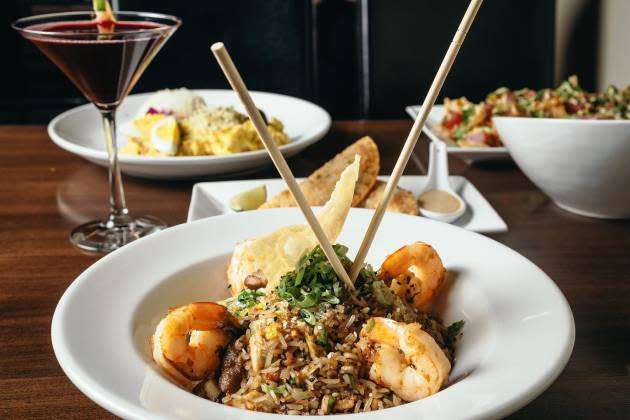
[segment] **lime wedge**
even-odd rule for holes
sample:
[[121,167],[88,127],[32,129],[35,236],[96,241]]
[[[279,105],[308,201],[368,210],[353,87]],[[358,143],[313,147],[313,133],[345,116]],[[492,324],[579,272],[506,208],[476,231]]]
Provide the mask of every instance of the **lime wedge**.
[[261,185],[242,192],[232,197],[229,204],[230,208],[235,211],[243,211],[254,210],[261,206],[267,199],[266,185]]

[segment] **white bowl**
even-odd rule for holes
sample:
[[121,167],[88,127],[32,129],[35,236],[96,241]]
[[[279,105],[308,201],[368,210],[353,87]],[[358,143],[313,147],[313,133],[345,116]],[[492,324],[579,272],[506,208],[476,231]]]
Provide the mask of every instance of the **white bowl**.
[[[273,420],[298,419],[294,416],[281,416],[237,409],[200,398],[174,385],[157,370],[150,355],[149,339],[157,323],[171,307],[195,301],[221,299],[227,296],[225,273],[227,262],[236,242],[292,223],[305,223],[298,209],[271,209],[218,216],[177,226],[136,241],[105,256],[79,276],[65,292],[55,311],[52,323],[52,344],[59,363],[72,382],[92,400],[118,416],[130,419],[184,418],[190,419]],[[386,213],[366,260],[378,267],[385,257],[400,246],[420,239],[436,247],[449,271],[445,287],[436,304],[437,313],[448,323],[462,319],[466,321],[462,339],[458,341],[455,364],[448,387],[431,397],[387,410],[342,417],[360,420],[395,418],[399,420],[432,419],[497,418],[505,416],[525,405],[548,387],[563,369],[572,351],[575,330],[571,310],[560,290],[548,276],[524,257],[492,239],[447,224],[407,215]],[[339,242],[348,245],[352,256],[358,248],[374,211],[366,209],[351,209]]]
[[[204,176],[249,171],[272,164],[266,149],[228,155],[208,156],[150,157],[119,154],[118,159],[120,168],[123,173],[138,177],[160,179],[173,179],[196,178]],[[269,117],[275,117],[283,122],[285,130],[291,141],[287,144],[280,146],[280,150],[286,158],[292,156],[321,139],[329,130],[331,123],[331,117],[323,108],[302,99],[278,94],[251,91],[251,95],[257,106]],[[109,166],[103,133],[100,114],[92,104],[86,104],[67,111],[54,118],[48,125],[48,134],[58,146],[101,166]],[[238,112],[245,112],[235,93],[230,90],[193,90],[203,98],[209,106],[233,106]],[[135,118],[142,104],[151,93],[129,95],[117,110],[117,123],[120,128]],[[123,146],[127,140],[125,135],[119,129],[118,134],[118,145]]]
[[630,120],[587,120],[507,117],[494,117],[493,120],[500,136],[516,163],[527,176],[560,207],[568,211],[586,216],[601,218],[630,218]]

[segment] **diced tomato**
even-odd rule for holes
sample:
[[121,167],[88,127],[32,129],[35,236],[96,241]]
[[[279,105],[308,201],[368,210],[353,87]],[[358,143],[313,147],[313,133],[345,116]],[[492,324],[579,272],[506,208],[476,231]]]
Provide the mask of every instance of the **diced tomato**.
[[455,126],[460,124],[463,120],[463,114],[460,112],[449,112],[449,113],[445,118],[442,124],[444,128],[449,129],[453,128]]
[[572,102],[567,102],[565,105],[565,106],[567,113],[572,114],[577,114],[582,108],[582,106],[578,104],[570,103]]
[[279,382],[280,378],[280,376],[279,372],[268,372],[270,373],[266,373],[263,375],[267,381],[275,382]]

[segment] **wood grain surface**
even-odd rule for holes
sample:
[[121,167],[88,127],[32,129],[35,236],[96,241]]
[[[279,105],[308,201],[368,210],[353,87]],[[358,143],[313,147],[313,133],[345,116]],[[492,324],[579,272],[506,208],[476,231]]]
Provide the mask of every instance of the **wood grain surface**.
[[[107,210],[106,171],[58,148],[49,140],[44,126],[0,126],[0,418],[107,418],[112,416],[81,394],[64,375],[53,354],[50,337],[50,322],[57,302],[72,280],[101,256],[78,251],[68,241],[69,230],[80,223],[104,216]],[[469,165],[451,157],[451,174],[466,176],[480,190],[508,224],[509,232],[490,236],[521,253],[542,268],[560,287],[572,307],[577,333],[574,351],[565,370],[547,391],[510,418],[519,419],[562,418],[587,419],[627,419],[630,409],[630,221],[603,221],[570,214],[553,205],[513,164]],[[288,162],[296,176],[306,176],[334,154],[363,135],[370,135],[379,143],[382,159],[381,173],[389,174],[412,121],[349,121],[334,123],[331,131],[323,140]],[[125,182],[128,203],[132,214],[153,214],[173,225],[185,222],[193,181],[151,181],[126,177]],[[407,174],[425,174],[427,162],[427,140],[418,143],[407,169]],[[269,167],[246,178],[278,177],[273,169]]]

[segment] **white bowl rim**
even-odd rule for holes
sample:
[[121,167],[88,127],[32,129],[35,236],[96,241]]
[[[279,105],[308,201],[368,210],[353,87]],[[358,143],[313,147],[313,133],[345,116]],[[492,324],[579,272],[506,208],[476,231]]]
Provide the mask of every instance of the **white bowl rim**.
[[539,121],[545,123],[574,124],[593,124],[612,125],[616,124],[623,125],[630,125],[630,119],[599,119],[577,118],[551,118],[529,117],[507,116],[492,116],[492,120],[496,119],[508,121],[512,121],[521,120],[529,122]]

